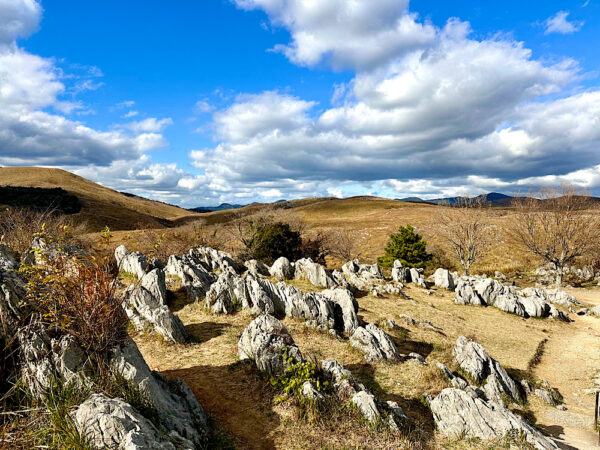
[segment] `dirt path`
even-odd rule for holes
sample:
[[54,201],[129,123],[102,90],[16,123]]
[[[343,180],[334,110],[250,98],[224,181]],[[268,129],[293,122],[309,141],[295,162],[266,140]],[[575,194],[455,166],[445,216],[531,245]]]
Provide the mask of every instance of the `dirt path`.
[[[570,314],[575,321],[570,324],[571,332],[551,335],[546,345],[543,357],[535,371],[538,377],[549,381],[552,386],[558,388],[564,399],[565,412],[536,401],[532,408],[540,425],[557,437],[564,449],[598,449],[598,434],[593,432],[594,406],[594,395],[584,392],[592,387],[592,379],[600,370],[600,319],[588,316],[577,316]],[[600,304],[600,290],[582,290],[574,289],[569,292],[585,303]]]

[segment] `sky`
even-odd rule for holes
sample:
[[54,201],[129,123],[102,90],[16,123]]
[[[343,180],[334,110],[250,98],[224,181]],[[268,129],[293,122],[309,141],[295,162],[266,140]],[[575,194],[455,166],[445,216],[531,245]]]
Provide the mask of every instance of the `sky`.
[[600,0],[526,2],[513,0],[499,2],[410,0],[143,0],[0,0],[0,166],[29,166],[60,167],[115,189],[187,207],[323,196],[377,195],[392,198],[473,195],[491,191],[512,193],[569,182],[600,195]]

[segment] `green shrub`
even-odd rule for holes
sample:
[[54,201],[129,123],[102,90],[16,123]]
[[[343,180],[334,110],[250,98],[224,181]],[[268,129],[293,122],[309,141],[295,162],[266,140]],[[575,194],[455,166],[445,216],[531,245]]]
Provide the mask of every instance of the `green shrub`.
[[395,260],[400,260],[402,264],[411,267],[424,268],[433,256],[426,251],[427,243],[423,240],[421,235],[417,234],[411,225],[407,225],[406,227],[400,226],[398,233],[391,234],[388,242],[385,248],[385,256],[378,258],[378,263],[384,267],[392,267]]
[[249,257],[270,263],[282,256],[286,257],[291,260],[297,259],[301,253],[302,241],[300,233],[295,231],[291,230],[289,224],[279,222],[262,224],[257,231],[249,247]]

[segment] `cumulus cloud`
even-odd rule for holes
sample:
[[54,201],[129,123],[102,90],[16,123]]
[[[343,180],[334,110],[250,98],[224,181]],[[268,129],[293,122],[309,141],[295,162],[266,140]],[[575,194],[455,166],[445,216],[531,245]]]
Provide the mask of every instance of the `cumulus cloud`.
[[416,22],[417,16],[408,11],[409,0],[333,0],[316,2],[312,0],[234,0],[238,7],[248,10],[261,9],[267,13],[273,26],[282,26],[290,31],[292,43],[275,46],[275,50],[284,53],[293,63],[312,67],[323,60],[337,69],[351,68],[362,69],[374,67],[393,57],[431,42],[436,37],[433,25]]
[[135,133],[157,133],[162,131],[168,126],[173,124],[173,120],[170,118],[165,118],[161,119],[155,118],[148,118],[143,120],[131,122],[122,126],[129,129]]
[[42,12],[42,8],[40,4],[34,0],[0,0],[0,45],[13,45],[15,39],[28,36],[37,30]]
[[583,21],[569,21],[567,17],[571,14],[566,11],[558,11],[554,16],[550,17],[544,22],[545,30],[545,34],[557,33],[562,34],[571,34],[578,31],[583,27],[584,23]]

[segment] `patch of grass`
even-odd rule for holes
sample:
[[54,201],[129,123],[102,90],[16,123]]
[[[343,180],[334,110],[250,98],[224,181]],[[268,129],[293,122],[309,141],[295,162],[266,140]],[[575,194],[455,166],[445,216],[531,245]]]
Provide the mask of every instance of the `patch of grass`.
[[535,367],[539,364],[544,353],[545,347],[549,339],[543,338],[538,345],[532,357],[528,362],[527,367],[528,372],[532,372]]

